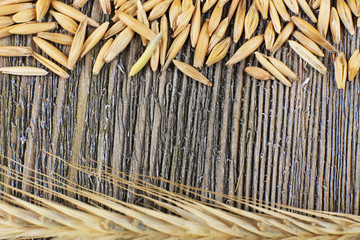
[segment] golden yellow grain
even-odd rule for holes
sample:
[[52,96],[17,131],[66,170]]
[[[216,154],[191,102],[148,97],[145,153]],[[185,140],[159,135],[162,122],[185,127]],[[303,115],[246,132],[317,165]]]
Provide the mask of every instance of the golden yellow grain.
[[111,12],[111,4],[110,0],[100,0],[100,5],[102,9],[105,14],[110,14]]
[[118,11],[116,11],[116,13],[119,17],[122,22],[123,22],[130,28],[137,33],[151,41],[152,40],[156,37],[156,34],[148,27],[144,24],[139,21],[130,15],[129,14]]
[[61,13],[66,15],[71,18],[79,22],[82,22],[83,19],[86,18],[90,26],[97,27],[99,26],[99,23],[83,14],[83,13],[72,7],[62,2],[54,0],[51,1],[51,6],[56,10]]
[[229,20],[227,16],[226,18],[222,20],[217,28],[214,32],[210,39],[207,53],[211,53],[210,52],[218,42],[222,39],[226,32],[227,28],[229,24]]
[[176,20],[177,18],[182,12],[181,0],[173,0],[173,2],[170,7],[169,12],[169,18],[170,26],[173,30],[176,29]]
[[126,27],[115,39],[104,56],[104,60],[107,62],[109,62],[113,60],[113,59],[125,49],[130,42],[134,35],[134,31],[132,30],[128,27]]
[[149,60],[158,46],[164,33],[165,32],[160,32],[162,33],[157,34],[155,38],[151,41],[150,42],[148,46],[142,55],[138,60],[131,68],[129,73],[129,77],[133,76],[139,72],[146,64]]
[[341,40],[341,28],[340,21],[336,8],[332,7],[331,11],[330,22],[330,29],[332,34],[333,40],[335,44],[340,44]]
[[27,9],[20,11],[14,15],[12,17],[13,22],[17,23],[21,23],[28,22],[36,18],[36,9],[34,8],[29,8],[31,9]]
[[161,16],[165,14],[165,13],[169,7],[173,0],[164,0],[160,2],[153,7],[149,15],[148,19],[151,21],[161,17]]
[[143,7],[146,12],[150,11],[157,3],[161,2],[161,0],[149,0],[143,3]]
[[299,13],[299,8],[297,0],[284,0],[285,5],[294,13],[298,15]]
[[347,0],[348,5],[351,10],[355,16],[359,17],[360,15],[360,1],[358,0]]
[[255,5],[253,4],[248,11],[245,18],[244,29],[245,33],[245,37],[246,39],[250,39],[257,27],[259,22],[259,14],[257,9]]
[[171,36],[172,38],[176,37],[179,33],[183,31],[188,24],[192,17],[192,15],[195,9],[195,6],[190,6],[187,10],[179,15],[176,20],[176,28],[172,35]]
[[324,57],[324,53],[323,52],[317,44],[313,41],[300,32],[299,31],[295,31],[293,34],[293,35],[299,42],[301,44],[311,52],[316,55],[320,57]]
[[57,23],[55,22],[49,22],[45,23],[29,23],[25,25],[18,25],[8,31],[13,34],[25,35],[30,34],[35,34],[40,32],[49,31],[50,31],[57,28]]
[[0,67],[0,73],[13,75],[26,76],[43,76],[48,74],[49,73],[45,70],[40,68],[35,67],[21,66],[16,66],[12,67]]
[[309,5],[315,10],[319,8],[321,3],[321,0],[310,0],[310,1]]
[[18,24],[5,27],[0,29],[0,38],[2,38],[7,37],[13,35],[10,32],[10,30],[16,27],[23,25],[27,25],[29,23],[21,23],[23,24]]
[[190,38],[192,47],[195,48],[198,40],[201,26],[201,6],[200,0],[196,0],[195,10],[194,11],[191,21]]
[[[134,15],[135,11],[136,13],[137,7],[137,0],[129,0],[127,1],[120,7],[118,11],[126,13],[130,15]],[[118,19],[118,17],[116,14],[112,20],[115,21],[119,20]]]
[[274,77],[267,71],[261,68],[257,67],[250,66],[245,68],[245,72],[247,73],[254,78],[260,80],[271,80],[269,79],[275,80],[275,77]]
[[299,78],[286,64],[279,60],[273,57],[269,56],[267,58],[273,65],[276,68],[286,77],[287,77],[292,81],[299,80]]
[[297,0],[298,2],[298,3],[302,9],[306,14],[312,21],[312,22],[317,23],[317,19],[306,0]]
[[360,54],[359,49],[358,49],[354,51],[354,52],[350,58],[348,64],[348,71],[349,81],[353,81],[353,80],[358,72],[359,72],[360,66]]
[[264,34],[253,37],[242,45],[228,61],[226,64],[226,65],[231,66],[234,64],[239,62],[247,57],[252,53],[261,45],[264,40]]
[[275,38],[275,33],[272,22],[271,20],[268,24],[267,28],[265,30],[264,37],[266,49],[271,50],[274,44]]
[[231,44],[231,37],[228,37],[226,38],[214,46],[214,47],[210,53],[206,62],[206,65],[209,66],[223,59],[226,55]]
[[0,28],[4,28],[13,24],[14,24],[14,22],[12,18],[13,17],[7,16],[0,16]]
[[[144,10],[140,0],[137,0],[137,18],[140,22],[144,24],[148,27],[150,26],[145,10]],[[141,36],[140,35],[143,46],[146,46],[147,44],[147,39],[145,37]]]
[[62,28],[63,28],[67,31],[73,34],[75,34],[77,30],[78,26],[78,24],[71,18],[61,13],[51,10],[50,9],[50,14],[52,15]]
[[347,61],[344,53],[342,52],[338,52],[337,56],[335,59],[334,63],[335,79],[338,89],[344,89],[347,78]]
[[102,47],[99,52],[94,64],[93,69],[93,74],[95,75],[99,74],[99,73],[101,69],[105,63],[105,58],[104,60],[105,55],[108,51],[113,42],[113,40],[111,37]]
[[267,70],[277,79],[285,85],[289,87],[291,87],[291,82],[276,68],[268,61],[264,55],[258,52],[255,52],[255,55],[257,59],[263,67]]
[[166,15],[163,15],[161,19],[160,26],[160,32],[164,32],[160,45],[160,62],[161,66],[163,66],[165,62],[166,55],[168,42],[168,21]]
[[23,10],[33,8],[33,7],[32,3],[20,3],[18,4],[14,4],[4,5],[0,6],[0,16],[2,16],[11,15]]
[[318,18],[318,23],[317,28],[321,35],[322,35],[325,37],[326,37],[328,29],[330,22],[331,0],[321,0]]
[[224,5],[228,0],[218,0],[218,2],[215,7],[213,11],[209,20],[209,24],[208,29],[209,36],[213,35],[212,34],[218,26],[221,20],[222,16],[223,9]]
[[115,2],[114,0],[115,9],[117,9],[123,5],[127,0],[116,0]]
[[228,11],[227,17],[229,20],[230,21],[235,13],[236,10],[239,4],[240,0],[232,0]]
[[109,24],[109,22],[105,22],[99,26],[87,39],[84,43],[82,47],[83,49],[81,53],[80,58],[84,57],[103,37],[108,28]]
[[39,62],[51,71],[57,75],[63,78],[69,78],[69,74],[63,69],[59,66],[57,65],[53,62],[39,54],[33,51],[32,56],[33,57]]
[[237,43],[241,37],[243,30],[245,21],[246,11],[246,0],[240,0],[239,5],[238,5],[235,17],[233,31],[233,39],[235,43]]
[[36,7],[36,17],[38,22],[42,22],[41,21],[44,17],[48,11],[49,9],[51,0],[37,0]]
[[284,4],[283,0],[272,0],[275,7],[278,13],[284,21],[290,21],[290,16]]
[[349,7],[344,0],[337,0],[337,4],[336,6],[338,13],[339,16],[346,29],[348,30],[351,35],[353,35],[355,34],[355,30],[353,22],[352,13]]
[[33,0],[4,0],[0,1],[0,6],[5,5],[15,4],[19,3],[30,2]]
[[110,28],[105,34],[104,39],[107,39],[115,35],[120,32],[126,28],[126,24],[119,20],[120,21],[118,21],[114,24]]
[[305,61],[322,74],[326,74],[327,70],[323,63],[314,55],[308,50],[303,46],[295,41],[289,40],[289,43],[292,49]]
[[74,69],[76,63],[79,58],[82,51],[86,33],[87,23],[88,23],[87,18],[84,18],[79,25],[78,29],[75,35],[69,52],[68,63],[68,68],[72,70]]
[[360,16],[357,20],[357,26],[360,27]]
[[37,37],[33,37],[34,42],[36,43],[39,48],[40,48],[48,55],[63,66],[67,67],[68,60],[67,56],[54,46],[45,40]]
[[184,12],[191,6],[193,6],[193,0],[182,0],[181,4],[182,10],[182,12]]
[[73,5],[74,8],[79,8],[83,7],[88,0],[74,0],[72,5]]
[[39,37],[47,40],[52,42],[64,45],[71,45],[73,40],[73,37],[66,34],[57,33],[45,32],[41,32],[37,34],[37,37]]
[[195,49],[194,59],[193,66],[196,68],[202,68],[202,67],[204,63],[208,47],[209,41],[209,34],[208,32],[209,20],[206,20],[203,25],[201,29],[199,37],[199,41]]
[[176,56],[183,46],[189,34],[190,30],[190,24],[188,24],[184,30],[174,39],[172,44],[169,49],[166,56],[166,60],[162,68],[162,71],[166,70],[169,65],[171,62]]
[[202,13],[206,13],[208,10],[212,8],[212,6],[216,4],[217,0],[206,0],[204,4],[203,5]]
[[255,0],[255,5],[261,14],[264,21],[265,20],[268,18],[268,14],[269,10],[270,0]]
[[175,60],[172,60],[175,66],[183,73],[189,77],[192,78],[197,81],[208,86],[212,86],[212,83],[203,75],[193,67],[188,64],[185,63],[174,59]]
[[[153,71],[154,73],[157,69],[159,64],[160,44],[162,43],[159,43],[156,47],[150,58],[150,64],[151,68]],[[151,29],[157,34],[159,34],[159,24],[156,20],[151,23]],[[164,30],[163,34],[165,32]]]
[[310,24],[304,20],[298,17],[294,16],[291,19],[292,21],[300,30],[302,32],[308,37],[319,44],[320,45],[330,51],[335,51],[335,49],[320,33],[317,29],[316,29]]
[[0,56],[3,57],[20,56],[30,56],[32,52],[32,50],[30,47],[14,46],[0,46]]
[[292,33],[294,29],[294,25],[295,26],[293,22],[289,22],[284,28],[277,38],[271,50],[271,52],[272,54],[276,52],[282,45],[284,43],[288,40]]
[[269,9],[271,21],[272,21],[275,32],[280,33],[282,28],[279,16],[275,6],[274,5],[272,1],[273,0],[270,0],[270,7]]

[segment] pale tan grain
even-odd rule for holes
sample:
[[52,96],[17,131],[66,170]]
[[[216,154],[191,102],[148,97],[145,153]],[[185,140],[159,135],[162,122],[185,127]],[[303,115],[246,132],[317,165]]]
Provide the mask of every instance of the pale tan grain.
[[143,3],[143,7],[146,12],[150,11],[157,3],[161,2],[161,0],[149,0]]
[[275,32],[280,33],[282,28],[281,23],[276,7],[274,5],[272,0],[270,0],[270,6],[269,10],[271,21],[272,21]]
[[28,22],[36,18],[36,9],[34,8],[31,8],[27,9],[20,11],[12,16],[12,18],[13,22],[18,23],[23,23]]
[[16,4],[21,3],[32,2],[32,0],[4,0],[0,1],[0,6],[5,5]]
[[347,0],[347,3],[349,7],[353,13],[356,17],[360,17],[360,1],[358,0]]
[[[150,58],[150,65],[153,72],[155,72],[157,70],[159,63],[160,46],[161,42],[156,46],[156,47]],[[159,34],[159,25],[158,21],[154,20],[151,24],[151,29],[157,34]],[[165,32],[164,30],[163,34]]]
[[360,54],[359,49],[358,49],[354,51],[354,52],[350,58],[348,62],[348,73],[349,81],[353,81],[356,75],[359,71],[360,67]]
[[21,66],[15,66],[11,67],[0,67],[0,73],[13,75],[26,76],[43,76],[48,74],[49,73],[45,70],[40,68],[35,67]]
[[217,0],[206,0],[204,4],[203,5],[202,13],[205,13],[209,10],[216,4]]
[[258,80],[271,80],[269,79],[275,80],[275,77],[274,77],[267,71],[261,68],[257,67],[250,66],[245,68],[245,72],[247,73],[254,78]]
[[330,28],[332,35],[333,40],[335,44],[340,44],[341,40],[341,30],[340,19],[337,12],[336,8],[332,7],[331,11],[330,22]]
[[18,4],[1,5],[0,8],[0,16],[3,16],[15,14],[20,11],[27,9],[33,8],[33,7],[32,3],[20,3]]
[[110,14],[111,12],[111,4],[110,0],[100,0],[100,2],[99,0],[102,11],[106,14]]
[[164,32],[161,43],[160,44],[160,62],[161,66],[163,66],[165,62],[166,55],[168,42],[168,33],[169,31],[168,20],[166,16],[167,15],[163,15],[160,22],[160,32]]
[[347,78],[347,70],[348,72],[347,65],[347,61],[344,53],[342,52],[338,52],[334,62],[335,79],[338,89],[344,89],[345,87],[346,82]]
[[192,17],[193,13],[195,9],[195,6],[191,6],[184,12],[183,12],[177,17],[176,22],[176,28],[172,35],[170,36],[173,38],[175,38],[179,33],[183,31],[190,21]]
[[193,6],[193,0],[182,0],[181,4],[182,12],[184,12],[191,6]]
[[39,62],[51,71],[57,75],[63,78],[69,78],[69,74],[63,69],[59,66],[53,62],[39,54],[33,51],[32,56],[33,57]]
[[104,56],[104,60],[107,62],[109,62],[111,61],[118,55],[127,47],[134,35],[134,31],[131,28],[127,27],[115,38],[108,50],[105,54]]
[[50,43],[43,39],[37,37],[33,37],[33,39],[37,46],[41,49],[49,56],[59,63],[60,64],[66,67],[69,65],[67,65],[68,61],[68,57],[58,49]]
[[321,0],[310,0],[310,1],[309,5],[315,10],[319,8],[321,3]]
[[247,57],[251,54],[261,45],[264,40],[264,34],[253,37],[242,45],[228,61],[226,64],[226,65],[230,66],[241,61]]
[[32,52],[32,50],[30,47],[14,46],[0,46],[0,56],[2,57],[6,57],[23,56],[30,56]]
[[179,14],[180,15],[182,13],[182,9],[181,0],[173,0],[173,1],[169,9],[169,13],[168,11],[169,16],[169,20],[170,26],[173,30],[176,29],[176,20]]
[[209,31],[208,33],[209,20],[206,20],[203,25],[201,29],[199,37],[199,41],[195,49],[194,59],[193,66],[196,68],[202,68],[202,67],[204,63],[208,47],[209,41]]
[[[137,0],[137,18],[140,22],[144,24],[148,27],[150,27],[149,21],[146,14],[145,10],[144,10],[140,0]],[[146,46],[148,41],[145,37],[141,36],[140,35],[143,46]]]
[[113,42],[113,40],[111,37],[110,39],[106,41],[106,42],[101,48],[96,58],[93,68],[93,74],[95,75],[99,74],[100,71],[105,63],[106,62],[104,58],[106,53],[107,53],[109,49]]
[[330,25],[330,18],[331,4],[331,0],[321,0],[321,2],[319,10],[318,21],[317,28],[321,35],[325,37],[326,37],[329,25]]
[[312,22],[317,23],[317,19],[309,5],[306,0],[297,0],[300,7],[312,21]]
[[342,22],[351,35],[353,35],[355,34],[355,30],[353,22],[352,13],[349,7],[344,0],[337,0],[336,9],[337,7],[338,14]]
[[203,75],[197,70],[193,67],[188,64],[185,63],[174,59],[175,60],[172,60],[175,66],[183,73],[189,77],[192,78],[197,81],[208,86],[212,86],[212,83]]
[[191,21],[190,38],[192,47],[195,48],[198,40],[201,26],[201,6],[200,0],[196,0],[195,10],[194,11]]
[[78,28],[78,24],[71,18],[62,13],[51,10],[50,9],[50,14],[52,15],[62,28],[63,28],[67,31],[73,34],[75,34]]
[[323,52],[317,44],[309,38],[305,36],[305,35],[298,31],[295,31],[293,34],[293,35],[299,42],[301,44],[311,52],[316,55],[320,57],[324,57],[324,53]]
[[51,0],[37,0],[36,5],[36,17],[38,22],[42,22],[41,21],[47,13],[49,9]]
[[275,7],[278,13],[284,21],[290,21],[290,16],[284,4],[283,0],[272,0]]
[[4,28],[13,24],[14,24],[14,22],[12,18],[13,17],[7,16],[0,16],[0,28]]
[[21,24],[17,24],[5,27],[0,29],[0,38],[2,38],[7,37],[12,35],[12,33],[10,33],[10,30],[21,25],[25,25],[29,23],[23,23]]
[[275,38],[275,33],[274,28],[271,20],[268,24],[268,25],[265,30],[264,37],[266,49],[271,50],[274,44]]
[[245,39],[250,39],[257,27],[259,22],[259,14],[257,9],[255,5],[252,5],[248,11],[245,18],[244,27],[245,35]]
[[299,80],[299,76],[294,72],[284,63],[278,59],[270,56],[267,56],[267,58],[273,65],[276,68],[286,77],[288,77],[290,81],[294,81]]
[[173,0],[164,0],[160,2],[153,7],[149,15],[148,19],[151,21],[161,17],[161,16],[165,14],[165,13],[168,9]]
[[80,8],[84,6],[86,2],[87,4],[88,0],[74,0],[72,4],[74,8]]
[[326,74],[327,70],[327,69],[324,65],[319,59],[303,46],[295,41],[289,40],[289,43],[292,49],[305,61],[322,74]]
[[296,0],[284,0],[285,5],[295,14],[298,15],[299,13],[299,8],[298,1]]
[[238,5],[235,17],[233,31],[233,39],[235,43],[237,43],[241,37],[243,30],[245,21],[246,11],[246,0],[240,0],[239,5]]
[[[127,1],[120,7],[118,11],[126,13],[130,15],[134,15],[137,9],[137,0],[129,0]],[[118,19],[118,17],[116,14],[112,20],[115,21],[119,20]]]
[[289,22],[284,28],[279,35],[276,40],[272,47],[271,52],[272,54],[276,52],[289,38],[291,35],[293,31],[295,26],[293,22]]
[[31,34],[35,34],[40,32],[49,31],[53,30],[57,28],[57,23],[55,22],[48,22],[44,23],[29,23],[25,25],[18,25],[8,31],[13,34],[26,35]]
[[263,20],[266,20],[268,17],[269,10],[270,0],[255,0],[255,5],[257,9],[258,9],[262,16]]
[[110,23],[108,22],[104,22],[87,38],[82,47],[83,49],[81,53],[80,58],[84,57],[103,37],[107,30]]
[[73,37],[69,35],[65,34],[57,33],[45,32],[41,32],[37,34],[37,37],[39,37],[52,42],[64,45],[71,45],[73,40]]
[[126,28],[126,24],[119,20],[120,21],[118,21],[110,27],[110,28],[105,34],[104,39],[107,39],[115,35],[120,32]]
[[72,70],[74,69],[76,63],[80,56],[83,49],[84,40],[85,40],[87,26],[88,22],[86,16],[81,22],[75,35],[69,52],[68,61],[68,68]]
[[208,57],[207,62],[206,60],[206,65],[209,66],[216,63],[224,58],[227,54],[232,42],[231,37],[228,37],[226,38],[214,46]]
[[235,11],[236,11],[239,4],[241,0],[232,0],[230,4],[229,11],[228,9],[227,17],[229,20],[230,21],[235,13]]
[[209,44],[207,53],[211,53],[210,52],[214,47],[214,46],[218,44],[219,41],[223,38],[225,34],[229,24],[229,20],[228,17],[225,17],[220,23],[217,28],[214,32],[209,41]]

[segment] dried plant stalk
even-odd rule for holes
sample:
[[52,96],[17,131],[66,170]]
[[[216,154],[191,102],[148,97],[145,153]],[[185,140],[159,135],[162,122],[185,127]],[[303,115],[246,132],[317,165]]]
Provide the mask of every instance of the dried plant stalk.
[[206,65],[209,66],[216,63],[224,58],[228,52],[229,47],[230,49],[231,41],[232,43],[231,37],[227,37],[222,41],[214,46],[214,47],[210,53],[206,62]]
[[163,16],[169,7],[173,0],[163,0],[154,6],[151,11],[148,18],[151,21],[161,17],[162,16]]
[[88,38],[85,42],[82,47],[83,48],[80,58],[84,57],[103,37],[108,28],[109,24],[109,22],[105,22],[99,26]]
[[258,11],[255,6],[256,5],[252,5],[248,11],[245,18],[245,24],[244,28],[245,32],[245,38],[247,39],[251,38],[257,27],[259,22],[259,15]]
[[186,28],[175,38],[171,46],[170,47],[166,56],[166,60],[162,68],[162,71],[166,70],[169,65],[171,62],[176,56],[181,49],[185,42],[189,34],[190,30],[190,25],[188,24]]
[[282,44],[286,42],[291,35],[293,31],[294,27],[295,26],[293,22],[289,22],[284,28],[281,33],[280,33],[273,46],[271,50],[271,52],[272,54],[276,52],[282,45]]
[[252,53],[261,45],[264,40],[264,34],[253,37],[242,45],[228,61],[226,64],[226,65],[230,66],[241,61],[247,57]]
[[93,67],[93,71],[92,71],[94,75],[98,75],[100,71],[105,63],[105,55],[108,51],[113,42],[113,39],[111,38],[108,40],[107,40],[105,44],[104,44],[100,50],[96,59]]
[[41,32],[37,34],[37,37],[39,37],[49,41],[64,45],[71,45],[73,40],[73,37],[66,34],[57,33],[45,32]]
[[13,17],[5,16],[0,16],[0,28],[3,28],[11,25],[15,23],[14,22],[12,18]]
[[33,51],[32,56],[33,57],[39,62],[51,71],[61,77],[67,79],[65,78],[69,78],[69,74],[63,69],[57,65],[53,62],[39,54]]
[[276,68],[286,77],[288,77],[291,81],[295,81],[300,79],[299,78],[286,64],[279,60],[273,57],[269,56],[267,58],[273,65]]
[[262,16],[263,20],[266,20],[268,18],[268,14],[269,10],[270,0],[255,0],[255,5],[257,9],[258,9]]
[[174,59],[175,60],[172,60],[175,66],[182,72],[189,77],[190,77],[208,86],[212,86],[212,83],[204,76],[198,71],[194,68],[188,64],[185,63]]
[[198,40],[201,26],[201,7],[200,0],[196,0],[196,4],[195,8],[191,21],[190,37],[191,41],[191,45],[194,49],[195,48]]
[[36,7],[36,17],[38,22],[42,22],[41,21],[44,17],[48,11],[50,6],[50,1],[52,0],[37,0]]
[[0,8],[0,16],[3,16],[15,14],[20,11],[28,9],[33,8],[33,5],[30,3],[20,3],[18,4],[1,5]]
[[275,7],[278,13],[284,21],[290,21],[290,16],[284,4],[283,0],[272,0]]
[[68,31],[73,34],[75,34],[78,28],[78,24],[71,18],[61,13],[50,10],[50,14],[52,15],[62,28],[63,28],[67,31]]
[[104,60],[107,62],[109,62],[113,60],[113,59],[125,49],[130,42],[134,35],[134,31],[132,30],[128,27],[126,27],[115,39],[104,56]]
[[329,25],[330,25],[330,17],[331,5],[331,1],[329,0],[321,0],[321,1],[318,18],[318,24],[317,26],[318,30],[322,36],[326,37]]
[[40,48],[48,55],[63,66],[67,67],[68,60],[67,56],[54,46],[45,40],[37,37],[33,37],[34,42],[36,43],[39,48]]
[[152,56],[154,52],[158,47],[164,32],[160,32],[152,41],[151,40],[148,46],[142,55],[138,60],[131,68],[129,73],[129,77],[133,76],[139,72],[146,64],[149,60],[151,56]]
[[310,39],[300,32],[296,31],[293,34],[293,35],[300,43],[301,44],[311,52],[316,55],[322,57],[324,57],[324,53],[323,52],[315,42]]
[[332,7],[331,11],[330,22],[330,27],[334,43],[339,44],[340,44],[341,40],[341,30],[340,19],[337,12],[336,8]]
[[26,35],[31,34],[35,34],[40,32],[49,31],[50,31],[57,28],[57,23],[55,22],[48,22],[46,23],[29,23],[25,25],[17,25],[15,26],[11,29],[8,31],[12,34]]
[[32,50],[30,47],[12,46],[0,46],[0,56],[3,57],[27,56],[30,56],[32,52]]
[[254,78],[260,80],[271,80],[269,79],[275,80],[275,76],[274,78],[270,73],[263,69],[262,68],[250,66],[245,68],[245,72],[247,73]]
[[348,71],[349,81],[353,81],[356,75],[359,71],[360,67],[360,54],[359,49],[358,49],[354,51],[354,52],[350,58],[348,64]]
[[[150,58],[150,63],[151,69],[155,72],[157,70],[159,63],[159,59],[160,49],[161,41],[160,44],[157,45],[153,53]],[[151,29],[157,34],[159,34],[159,24],[156,20],[151,23]],[[165,32],[166,31],[162,32],[165,33]]]
[[258,52],[255,52],[255,55],[257,59],[263,67],[267,70],[277,79],[285,85],[289,87],[291,87],[291,82],[287,79],[286,79],[284,75],[268,61],[264,55]]
[[289,39],[289,43],[292,49],[304,60],[322,74],[326,74],[327,70],[326,68],[321,61],[317,58],[308,50],[300,44],[294,41],[290,40]]
[[43,76],[48,74],[49,73],[45,70],[40,68],[35,67],[21,66],[16,66],[12,67],[0,67],[0,73],[13,75],[26,76]]
[[338,13],[339,16],[342,22],[351,35],[353,35],[355,34],[355,30],[353,22],[352,15],[351,11],[349,7],[344,0],[337,0],[337,4],[336,6]]
[[165,62],[166,55],[168,42],[168,21],[166,15],[163,15],[161,19],[160,26],[160,32],[164,32],[160,45],[160,62],[161,66],[163,66]]
[[338,89],[344,89],[347,77],[347,61],[344,53],[342,52],[338,52],[337,56],[335,59],[334,63],[335,79]]
[[275,39],[275,33],[272,22],[271,20],[268,24],[267,28],[265,30],[264,37],[266,49],[271,50],[273,47]]
[[77,31],[74,37],[70,50],[68,60],[68,68],[72,70],[74,69],[76,63],[80,56],[82,51],[86,33],[87,23],[88,23],[87,18],[84,18],[81,23],[80,23]]
[[209,41],[209,31],[208,33],[209,20],[206,20],[201,29],[201,31],[199,37],[199,42],[196,47],[195,52],[193,66],[201,69],[204,63],[208,47]]
[[30,9],[23,10],[15,14],[12,18],[13,22],[20,23],[28,22],[36,18],[36,9],[34,8],[28,8]]
[[246,0],[240,0],[240,2],[237,9],[235,18],[234,22],[233,33],[233,39],[235,43],[237,43],[241,37],[243,30],[245,21],[246,11]]
[[226,32],[227,28],[229,24],[229,19],[226,17],[227,18],[223,19],[215,31],[210,39],[207,53],[211,53],[210,52],[217,43],[222,39]]
[[298,3],[303,10],[312,21],[312,22],[317,23],[317,19],[313,12],[312,11],[306,0],[297,0],[298,2]]
[[300,18],[293,16],[291,19],[292,21],[300,30],[302,32],[308,37],[319,44],[320,45],[330,51],[335,51],[335,48],[322,36],[318,30],[314,28],[311,24],[308,23],[304,20]]
[[274,29],[277,33],[280,33],[282,28],[279,16],[277,11],[272,1],[273,0],[270,0],[270,9],[269,7],[271,21],[272,21]]

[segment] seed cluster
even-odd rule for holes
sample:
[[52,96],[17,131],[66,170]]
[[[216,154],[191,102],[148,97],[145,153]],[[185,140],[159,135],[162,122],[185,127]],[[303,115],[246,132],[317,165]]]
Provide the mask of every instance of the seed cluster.
[[[51,71],[64,78],[68,78],[69,74],[64,68],[73,70],[78,60],[84,56],[103,39],[108,39],[103,45],[94,63],[93,73],[98,74],[105,63],[110,62],[126,48],[136,33],[140,35],[142,44],[148,47],[130,70],[129,76],[134,76],[149,62],[153,71],[157,71],[160,64],[162,72],[172,63],[186,75],[204,84],[211,86],[211,82],[197,70],[205,65],[209,66],[221,60],[227,55],[230,45],[239,41],[243,33],[246,41],[225,64],[231,66],[243,60],[254,53],[256,58],[264,69],[257,67],[246,67],[245,72],[259,80],[277,79],[287,86],[300,78],[291,69],[278,59],[256,51],[263,43],[272,56],[286,42],[306,62],[322,74],[326,74],[327,69],[318,57],[324,57],[324,52],[320,47],[336,54],[334,64],[336,85],[339,89],[343,89],[347,80],[353,81],[360,68],[360,56],[359,49],[354,52],[348,62],[344,53],[335,48],[341,41],[341,23],[352,36],[356,31],[353,16],[357,17],[357,26],[360,27],[360,0],[337,0],[334,7],[330,0],[254,0],[248,9],[246,0],[207,0],[203,3],[197,0],[160,0],[99,0],[101,8],[105,14],[111,14],[113,7],[115,13],[110,27],[109,21],[101,24],[78,11],[88,0],[74,0],[72,6],[56,0],[37,0],[35,4],[30,0],[0,0],[0,37],[6,37],[15,34],[38,34],[32,38],[37,46],[53,60],[50,60],[27,47],[0,46],[0,56],[32,56]],[[174,59],[189,37],[195,51],[192,66]],[[47,71],[33,67],[2,67],[0,72],[21,75],[46,75]],[[253,36],[261,18],[270,20],[263,34]],[[49,42],[71,46],[67,55]],[[300,8],[309,18],[313,25],[297,16],[290,16],[289,11],[295,15],[299,14]],[[52,33],[59,25],[69,34]],[[42,22],[48,12],[53,17],[54,22]],[[335,47],[326,39],[329,27]],[[207,11],[212,11],[209,19],[201,20]],[[94,28],[91,34],[87,35],[88,28]],[[227,30],[233,19],[232,31]],[[223,9],[228,9],[227,14]],[[318,12],[317,17],[313,12]],[[313,24],[317,24],[316,29]]]

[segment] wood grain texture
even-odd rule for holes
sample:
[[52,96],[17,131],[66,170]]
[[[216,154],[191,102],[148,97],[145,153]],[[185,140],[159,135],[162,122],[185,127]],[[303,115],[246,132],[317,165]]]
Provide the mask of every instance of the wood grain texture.
[[[14,159],[41,172],[55,172],[70,178],[76,178],[80,184],[125,199],[129,197],[121,191],[96,180],[96,173],[92,176],[85,176],[70,171],[53,157],[43,153],[47,151],[74,162],[94,165],[89,159],[95,160],[97,169],[113,168],[119,170],[159,177],[191,186],[247,198],[254,198],[268,202],[288,204],[297,207],[359,214],[360,169],[359,92],[359,76],[343,90],[338,90],[335,85],[333,64],[334,56],[327,51],[323,63],[329,68],[325,77],[317,73],[294,53],[287,44],[274,55],[287,63],[300,77],[301,81],[296,82],[289,88],[276,81],[256,81],[245,74],[244,67],[258,64],[253,55],[232,67],[224,67],[229,55],[221,62],[202,71],[215,86],[208,87],[189,79],[171,65],[167,71],[153,73],[148,65],[134,78],[127,78],[129,70],[144,49],[137,35],[126,51],[104,68],[98,76],[91,76],[91,70],[100,46],[91,51],[78,65],[67,80],[59,78],[53,74],[47,77],[25,78],[0,75],[0,154]],[[339,47],[348,57],[359,45],[359,29],[354,39],[344,32],[345,43]],[[89,1],[82,10],[96,20],[103,21],[110,17],[100,14],[98,1]],[[1,45],[25,45],[37,48],[30,37],[15,36],[0,40]],[[38,65],[32,58],[0,58],[0,66],[11,65]],[[177,59],[192,64],[194,52],[188,40]],[[244,40],[237,44],[233,44],[230,49],[230,56],[236,51]],[[259,27],[264,30],[266,22]],[[63,47],[65,53],[70,49]]]

